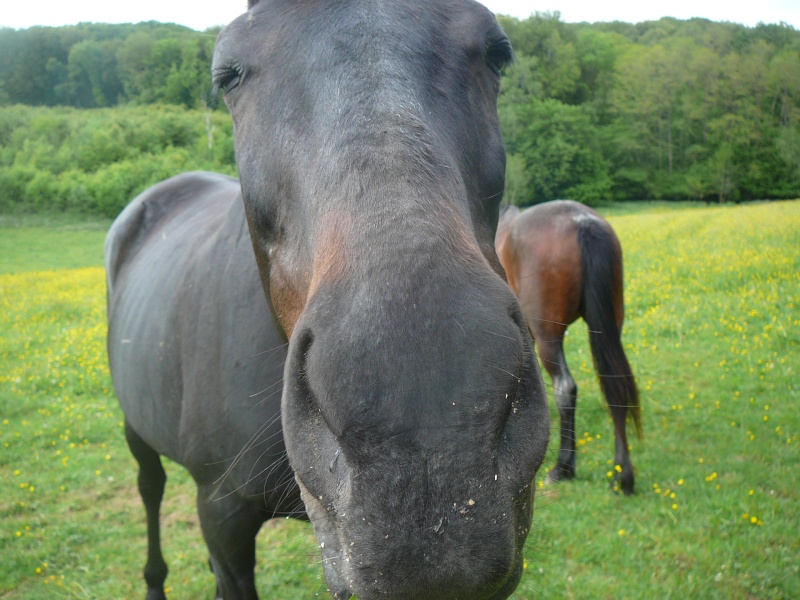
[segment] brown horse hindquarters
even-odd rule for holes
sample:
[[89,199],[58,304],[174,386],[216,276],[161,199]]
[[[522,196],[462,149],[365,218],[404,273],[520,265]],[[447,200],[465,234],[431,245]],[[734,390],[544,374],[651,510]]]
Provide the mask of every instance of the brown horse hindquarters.
[[506,269],[509,284],[519,298],[524,317],[533,336],[539,357],[552,382],[555,400],[560,414],[560,439],[558,461],[549,474],[551,481],[570,478],[575,476],[575,443],[574,426],[577,391],[577,386],[569,370],[564,353],[563,342],[566,328],[580,316],[582,296],[582,272],[581,251],[577,238],[577,226],[569,219],[539,219],[535,207],[514,218],[509,225],[504,242],[500,244],[500,259]]
[[639,431],[640,421],[636,385],[621,343],[621,328],[624,315],[622,257],[619,241],[610,225],[592,209],[572,201],[555,201],[536,205],[520,213],[515,208],[505,212],[501,219],[496,245],[499,257],[506,271],[509,284],[518,296],[543,364],[553,382],[554,393],[560,416],[560,445],[557,463],[548,475],[552,481],[575,477],[575,419],[577,386],[569,370],[564,353],[563,340],[567,327],[580,316],[588,323],[592,354],[601,388],[608,404],[615,426],[615,461],[614,484],[627,494],[633,492],[634,482],[633,467],[629,458],[625,422],[630,416]]

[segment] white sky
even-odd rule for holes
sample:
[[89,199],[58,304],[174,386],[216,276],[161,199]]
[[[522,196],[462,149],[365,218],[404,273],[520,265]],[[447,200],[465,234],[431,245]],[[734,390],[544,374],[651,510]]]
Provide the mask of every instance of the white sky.
[[[618,20],[632,22],[655,20],[665,15],[683,19],[702,17],[717,21],[728,21],[754,26],[760,22],[771,23],[785,22],[800,30],[800,0],[713,0],[675,0],[656,2],[636,0],[509,0],[482,0],[494,12],[525,18],[536,11],[559,11],[563,22],[589,22]],[[180,23],[199,30],[229,22],[245,10],[247,0],[10,0],[0,0],[0,26],[24,28],[36,25],[56,26],[86,22],[125,23],[151,20]]]

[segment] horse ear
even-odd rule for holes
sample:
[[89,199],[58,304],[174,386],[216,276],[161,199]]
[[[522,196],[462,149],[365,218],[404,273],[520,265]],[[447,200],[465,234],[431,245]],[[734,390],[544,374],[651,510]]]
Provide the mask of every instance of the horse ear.
[[260,0],[248,0],[248,10],[253,8],[259,1]]

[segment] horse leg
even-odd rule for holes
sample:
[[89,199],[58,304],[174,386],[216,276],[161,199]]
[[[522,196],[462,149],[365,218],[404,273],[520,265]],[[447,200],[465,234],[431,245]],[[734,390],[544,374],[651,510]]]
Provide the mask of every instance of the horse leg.
[[627,407],[623,406],[612,406],[611,410],[615,431],[615,444],[614,475],[611,486],[614,491],[621,488],[625,495],[631,495],[634,490],[634,472],[632,463],[630,459],[626,431],[626,421]]
[[149,446],[130,426],[126,419],[125,424],[125,434],[128,445],[139,466],[138,479],[138,488],[145,507],[146,513],[148,544],[148,557],[144,572],[144,577],[148,587],[146,600],[166,600],[163,588],[167,575],[168,569],[163,557],[160,544],[160,533],[159,514],[166,478],[158,453]]
[[568,368],[563,350],[563,331],[558,335],[548,338],[541,334],[542,342],[538,344],[540,358],[552,381],[556,403],[559,411],[560,419],[560,445],[557,463],[547,476],[549,481],[558,481],[574,478],[576,471],[575,428],[575,421],[577,386]]
[[258,596],[255,585],[256,537],[265,517],[256,504],[245,501],[236,494],[225,495],[224,490],[219,497],[214,494],[216,488],[210,485],[198,486],[197,507],[203,534],[211,556],[210,563],[217,582],[216,600],[257,600]]

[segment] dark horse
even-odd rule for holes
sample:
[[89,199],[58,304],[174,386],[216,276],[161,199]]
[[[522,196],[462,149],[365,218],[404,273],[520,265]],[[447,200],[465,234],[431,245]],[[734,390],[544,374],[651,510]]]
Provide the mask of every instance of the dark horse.
[[328,588],[335,599],[504,600],[515,590],[523,570],[523,548],[533,517],[532,481],[544,458],[549,428],[546,396],[520,306],[507,284],[493,245],[504,178],[504,149],[495,112],[500,70],[511,58],[510,44],[491,13],[472,0],[262,0],[220,32],[213,61],[213,77],[232,113],[240,181],[207,173],[184,174],[145,191],[123,211],[108,234],[107,249],[110,372],[124,413],[127,441],[139,465],[139,487],[147,511],[148,558],[145,570],[149,600],[162,599],[167,569],[160,549],[158,516],[165,480],[160,455],[186,466],[198,485],[197,507],[220,598],[255,598],[255,536],[264,521],[274,516],[308,516],[319,542]]
[[552,481],[575,477],[575,418],[577,386],[568,369],[563,349],[563,340],[567,326],[582,316],[588,325],[591,351],[601,387],[610,409],[615,429],[615,455],[614,482],[626,495],[634,491],[634,470],[630,460],[626,432],[626,417],[631,417],[639,433],[641,429],[637,387],[621,342],[624,313],[622,251],[618,238],[608,222],[592,209],[574,201],[553,201],[536,205],[521,212],[517,207],[508,207],[502,212],[495,242],[498,255],[506,271],[509,284],[517,295],[543,364],[551,377],[561,421],[558,462],[548,475]]

